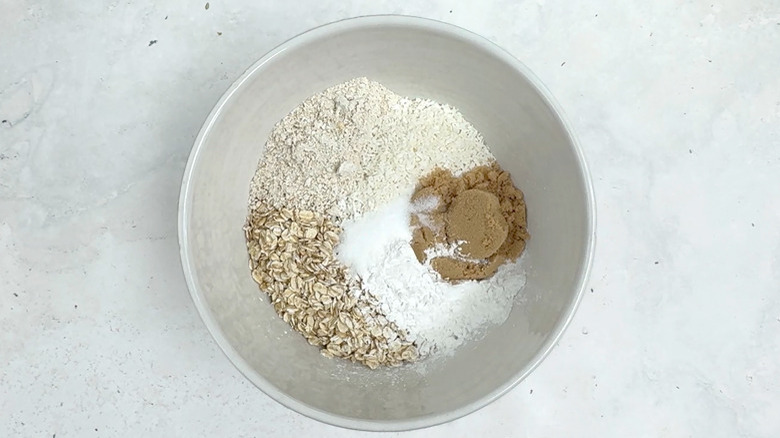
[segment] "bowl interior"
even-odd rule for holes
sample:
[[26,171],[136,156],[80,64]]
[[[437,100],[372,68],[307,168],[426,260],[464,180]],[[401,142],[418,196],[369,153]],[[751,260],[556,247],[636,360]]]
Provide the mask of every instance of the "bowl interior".
[[[574,144],[558,115],[515,60],[482,39],[454,27],[424,20],[375,17],[336,23],[299,36],[256,64],[229,90],[199,134],[185,177],[182,199],[181,233],[184,268],[198,309],[223,350],[248,378],[277,400],[301,412],[327,422],[350,427],[387,430],[425,426],[451,419],[479,408],[526,375],[543,356],[572,313],[586,273],[592,241],[591,199],[586,176]],[[452,358],[427,363],[425,373],[411,366],[374,371],[342,361],[325,359],[277,316],[250,276],[242,229],[246,215],[249,184],[272,126],[304,99],[328,87],[360,75],[377,80],[399,94],[429,98],[455,106],[478,128],[494,155],[526,195],[531,238],[524,257],[528,283],[506,323],[491,330],[483,340],[463,346]]]

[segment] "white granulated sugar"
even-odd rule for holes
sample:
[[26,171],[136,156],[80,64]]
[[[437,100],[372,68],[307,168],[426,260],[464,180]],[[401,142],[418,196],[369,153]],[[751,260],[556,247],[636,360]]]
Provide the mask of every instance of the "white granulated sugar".
[[336,255],[342,261],[349,261],[348,265],[353,272],[358,274],[369,271],[376,260],[382,259],[387,248],[383,245],[371,242],[392,242],[406,239],[407,243],[411,237],[409,224],[410,220],[410,211],[409,198],[412,190],[407,190],[403,195],[379,209],[368,213],[356,220],[347,221],[341,225],[345,230],[340,237],[340,243],[336,249]]
[[327,212],[336,219],[352,219],[390,202],[437,166],[451,171],[457,175],[476,166],[489,164],[493,158],[476,129],[454,108],[425,99],[413,99],[399,96],[378,83],[364,78],[358,78],[330,88],[309,98],[296,108],[275,126],[266,144],[266,150],[251,184],[250,208],[261,200],[273,206]]
[[422,356],[451,354],[463,342],[480,338],[488,326],[503,323],[507,318],[517,295],[525,285],[525,274],[518,262],[503,264],[492,278],[480,281],[467,281],[454,285],[445,281],[428,265],[419,263],[409,243],[412,237],[409,219],[410,208],[407,197],[403,197],[357,220],[344,223],[341,243],[337,249],[337,255],[353,274],[361,277],[363,289],[375,297],[383,314],[408,334],[407,339],[416,343]]

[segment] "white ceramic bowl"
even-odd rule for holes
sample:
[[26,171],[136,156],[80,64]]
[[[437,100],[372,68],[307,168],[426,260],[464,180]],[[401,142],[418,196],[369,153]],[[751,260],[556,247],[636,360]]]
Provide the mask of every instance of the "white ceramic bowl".
[[[308,416],[334,425],[367,430],[398,430],[418,428],[449,421],[479,409],[499,397],[528,375],[545,357],[571,319],[584,288],[594,248],[594,200],[590,180],[581,151],[561,113],[548,91],[523,64],[487,40],[455,26],[419,18],[392,16],[374,16],[341,21],[311,30],[286,42],[259,60],[231,86],[210,114],[196,140],[185,171],[180,200],[179,234],[184,272],[193,300],[209,331],[234,365],[262,391],[286,406]],[[360,76],[377,80],[399,94],[429,98],[456,106],[482,134],[494,155],[526,195],[531,239],[523,256],[528,276],[521,304],[515,306],[507,322],[489,331],[483,340],[462,346],[451,359],[431,362],[425,375],[408,366],[374,371],[345,361],[326,359],[280,319],[250,277],[242,227],[246,216],[249,184],[272,126],[306,98],[330,86]]]

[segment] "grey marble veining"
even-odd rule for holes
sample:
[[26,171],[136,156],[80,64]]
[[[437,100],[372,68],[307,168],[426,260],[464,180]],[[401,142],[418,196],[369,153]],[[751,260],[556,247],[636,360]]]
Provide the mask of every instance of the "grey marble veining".
[[176,213],[181,172],[198,128],[220,95],[243,70],[273,46],[313,26],[346,17],[376,13],[402,13],[444,20],[484,35],[522,60],[546,83],[567,112],[585,150],[594,178],[598,207],[598,241],[590,288],[570,329],[543,365],[508,395],[465,419],[410,435],[581,436],[679,436],[770,437],[780,435],[780,211],[780,56],[780,5],[761,1],[690,2],[660,1],[631,6],[614,2],[512,1],[328,2],[302,1],[291,6],[245,0],[200,2],[9,0],[0,7],[0,365],[0,436],[265,436],[303,434],[352,437],[360,434],[322,425],[285,409],[248,384],[221,354],[192,307],[180,270],[176,232]]

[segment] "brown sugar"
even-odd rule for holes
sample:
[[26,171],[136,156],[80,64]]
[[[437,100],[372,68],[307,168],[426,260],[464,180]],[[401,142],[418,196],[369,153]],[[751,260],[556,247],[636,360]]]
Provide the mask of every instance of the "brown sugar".
[[443,247],[456,248],[449,254],[442,255],[434,254],[431,258],[431,266],[445,279],[452,282],[464,280],[479,280],[492,276],[504,261],[517,259],[521,254],[529,237],[527,229],[526,208],[523,193],[513,185],[509,174],[494,163],[488,166],[479,166],[457,177],[447,170],[437,169],[421,179],[412,198],[413,205],[423,205],[428,208],[413,208],[411,223],[414,229],[411,245],[420,263],[427,262],[429,250]]
[[461,260],[451,257],[438,256],[431,259],[431,266],[440,274],[443,279],[453,282],[463,280],[478,280],[491,277],[497,270],[500,265],[504,263],[505,259],[499,256],[492,257],[486,262],[477,262],[465,260]]
[[479,259],[487,258],[496,253],[506,239],[508,232],[508,225],[502,214],[497,197],[490,193],[476,189],[470,189],[460,193],[454,198],[447,211],[445,218],[447,236],[453,242],[464,242],[459,245],[460,253],[468,258]]

